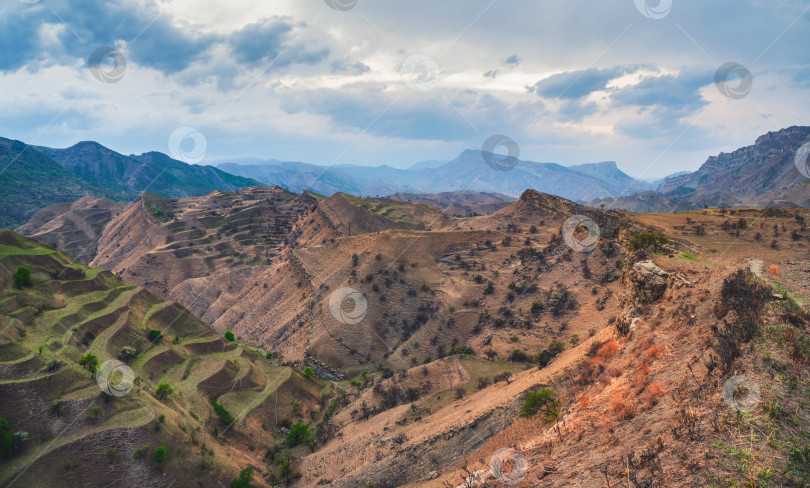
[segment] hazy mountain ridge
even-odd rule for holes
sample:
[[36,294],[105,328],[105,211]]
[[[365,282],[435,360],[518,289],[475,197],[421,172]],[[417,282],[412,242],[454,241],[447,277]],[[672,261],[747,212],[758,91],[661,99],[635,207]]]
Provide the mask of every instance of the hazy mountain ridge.
[[407,169],[399,169],[384,165],[375,167],[344,165],[324,166],[293,162],[272,164],[242,165],[231,163],[219,164],[219,168],[230,173],[259,180],[267,184],[277,184],[295,192],[309,190],[328,195],[341,192],[362,196],[386,195],[398,193],[429,194],[465,191],[499,193],[516,198],[529,188],[577,201],[623,195],[651,189],[650,184],[636,180],[622,172],[612,162],[589,164],[567,167],[558,164],[520,161],[510,170],[500,171],[486,164],[483,151],[478,150],[465,150],[451,162],[423,161]]

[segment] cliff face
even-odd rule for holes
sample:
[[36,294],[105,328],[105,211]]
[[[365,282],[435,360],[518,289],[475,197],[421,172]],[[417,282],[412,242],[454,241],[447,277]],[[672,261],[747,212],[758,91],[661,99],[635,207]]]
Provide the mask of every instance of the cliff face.
[[604,203],[607,208],[618,208],[646,212],[659,212],[693,210],[709,207],[723,206],[727,207],[754,206],[758,207],[792,205],[810,207],[810,180],[799,172],[795,164],[795,156],[798,149],[810,140],[810,127],[795,126],[759,137],[753,145],[711,157],[695,172],[665,179],[655,192],[648,192],[636,195],[590,201],[590,206]]
[[665,271],[650,260],[637,262],[631,266],[625,267],[622,278],[623,290],[619,305],[619,316],[617,322],[617,329],[621,335],[625,335],[634,328],[635,321],[641,316],[644,307],[663,297],[666,293],[686,287],[691,287],[695,285],[682,276]]

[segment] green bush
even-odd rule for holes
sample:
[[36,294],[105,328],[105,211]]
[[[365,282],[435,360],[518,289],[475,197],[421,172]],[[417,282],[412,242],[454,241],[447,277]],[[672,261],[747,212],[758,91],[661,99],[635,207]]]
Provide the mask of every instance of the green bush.
[[226,340],[230,342],[234,342],[235,338],[234,334],[230,331],[226,331],[228,332],[225,332],[224,337]]
[[309,426],[306,424],[301,423],[297,423],[292,425],[289,433],[286,437],[286,442],[289,447],[294,447],[306,441],[310,437]]
[[463,345],[459,346],[455,346],[451,348],[448,354],[449,356],[456,355],[462,355],[464,354],[473,355],[474,351],[472,347],[468,345]]
[[509,360],[515,362],[532,362],[532,357],[523,351],[519,349],[515,349],[510,353]]
[[163,336],[161,331],[153,329],[149,331],[148,336],[150,341],[152,342],[156,342],[162,340]]
[[4,418],[0,418],[0,457],[5,457],[9,456],[13,453],[14,435],[8,421]]
[[134,452],[132,457],[134,460],[138,460],[143,458],[146,454],[147,453],[150,446],[149,445],[145,445],[136,449]]
[[651,231],[649,232],[640,232],[632,235],[628,242],[627,247],[630,252],[646,249],[650,249],[655,252],[659,250],[661,246],[668,243],[669,239],[664,235],[655,231]]
[[547,349],[550,353],[555,356],[559,354],[564,351],[565,347],[565,344],[561,341],[557,340],[553,340],[549,345]]
[[166,460],[167,455],[166,452],[165,446],[160,446],[155,449],[155,450],[153,454],[153,458],[155,462],[161,463]]
[[544,304],[540,302],[533,302],[530,309],[531,313],[536,314],[541,313],[544,309]]
[[14,276],[14,282],[16,287],[20,288],[31,285],[31,272],[29,268],[24,266],[19,266]]
[[240,473],[238,477],[232,480],[231,488],[250,488],[250,482],[254,469],[255,469],[253,465],[248,464]]
[[309,367],[306,367],[303,369],[303,373],[305,377],[309,378],[313,378],[315,375],[315,371],[313,368]]
[[173,389],[169,385],[165,383],[160,383],[155,392],[155,397],[162,401],[164,400],[173,393]]
[[92,353],[88,352],[88,353],[81,357],[78,362],[82,366],[94,375],[99,365],[99,359]]
[[223,405],[217,403],[215,398],[211,396],[210,400],[214,408],[220,419],[224,425],[228,426],[232,424],[234,420],[232,416]]
[[538,414],[542,414],[544,419],[549,422],[553,422],[558,417],[560,410],[560,402],[556,397],[555,392],[549,388],[544,388],[539,391],[533,391],[529,393],[525,400],[523,405],[520,410],[520,415],[525,417]]

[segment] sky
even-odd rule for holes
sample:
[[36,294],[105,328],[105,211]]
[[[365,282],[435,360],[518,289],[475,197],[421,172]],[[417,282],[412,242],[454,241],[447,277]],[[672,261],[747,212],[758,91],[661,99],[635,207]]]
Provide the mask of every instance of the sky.
[[314,163],[407,166],[422,160],[451,160],[465,149],[480,149],[493,135],[504,135],[518,146],[521,159],[567,165],[611,160],[633,177],[654,178],[697,169],[709,156],[752,144],[759,135],[794,125],[810,125],[810,4],[805,0],[458,0],[397,2],[377,0],[0,0],[0,136],[38,145],[65,147],[91,139],[122,153],[165,152],[185,161],[205,163],[238,158],[274,159]]

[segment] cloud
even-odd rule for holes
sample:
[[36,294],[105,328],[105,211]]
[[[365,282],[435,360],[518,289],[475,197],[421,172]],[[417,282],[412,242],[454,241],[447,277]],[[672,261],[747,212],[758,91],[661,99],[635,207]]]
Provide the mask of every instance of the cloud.
[[539,81],[534,85],[526,88],[530,92],[546,98],[582,98],[596,91],[605,90],[610,81],[628,73],[636,68],[617,66],[612,68],[604,69],[591,68],[583,70],[565,72],[553,75]]
[[343,60],[333,61],[331,65],[331,74],[343,74],[353,76],[360,76],[371,71],[370,67],[360,61],[354,62],[345,59]]
[[504,61],[504,64],[517,66],[520,62],[519,57],[515,54],[510,56]]
[[265,18],[258,22],[247,25],[231,34],[227,40],[236,60],[249,66],[256,66],[260,64],[271,63],[274,69],[282,68],[295,64],[315,64],[327,58],[330,52],[327,47],[311,47],[303,43],[294,42],[295,31],[306,28],[306,24],[302,22],[294,22],[288,18]]
[[714,70],[699,67],[697,68],[683,68],[676,74],[669,74],[643,77],[637,84],[613,91],[610,95],[611,101],[621,106],[652,106],[657,105],[665,107],[685,109],[694,111],[708,103],[700,95],[700,89],[713,83]]

